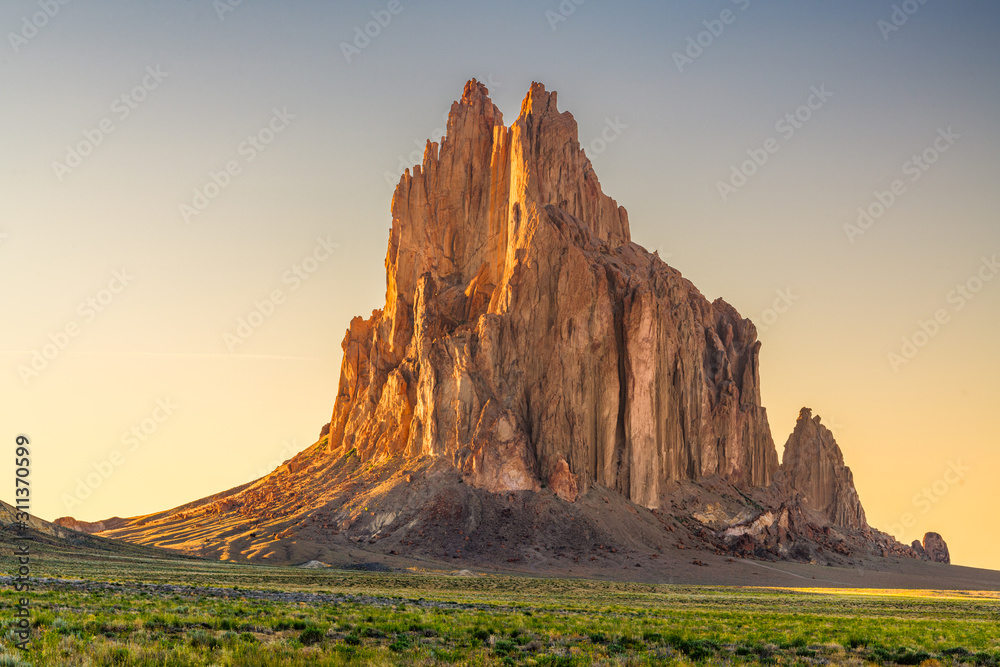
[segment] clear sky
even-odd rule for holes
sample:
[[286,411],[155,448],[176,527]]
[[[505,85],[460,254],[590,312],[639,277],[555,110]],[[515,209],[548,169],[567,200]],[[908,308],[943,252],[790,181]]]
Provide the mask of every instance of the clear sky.
[[[129,516],[168,508],[253,479],[314,441],[334,405],[343,333],[352,317],[382,306],[391,186],[428,138],[439,139],[445,114],[471,76],[485,81],[509,124],[532,80],[558,91],[560,108],[572,112],[605,191],[629,209],[634,241],[659,252],[712,299],[723,296],[761,329],[763,394],[779,453],[803,405],[835,430],[872,523],[908,542],[932,529],[945,535],[957,563],[1000,568],[1000,537],[985,519],[1000,509],[998,429],[1000,284],[994,259],[1000,251],[1000,5],[985,0],[620,2],[606,0],[297,2],[9,0],[0,5],[0,312],[0,412],[9,446],[20,432],[33,439],[33,508],[41,518]],[[13,498],[11,474],[0,498]]]

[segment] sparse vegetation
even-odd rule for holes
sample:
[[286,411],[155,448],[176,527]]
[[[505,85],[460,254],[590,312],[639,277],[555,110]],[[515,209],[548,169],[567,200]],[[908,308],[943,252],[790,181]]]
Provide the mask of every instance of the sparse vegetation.
[[[226,563],[104,557],[100,560],[50,553],[38,562],[39,575],[86,581],[45,584],[32,593],[35,650],[30,664],[80,666],[219,666],[242,667],[396,664],[558,665],[693,664],[768,665],[846,664],[999,666],[1000,636],[995,632],[1000,599],[996,594],[873,591],[853,592],[680,586],[488,576],[456,577],[441,573],[389,573],[248,566]],[[2,630],[6,634],[16,593],[7,589],[0,594]],[[18,665],[19,656],[3,654],[0,665]]]

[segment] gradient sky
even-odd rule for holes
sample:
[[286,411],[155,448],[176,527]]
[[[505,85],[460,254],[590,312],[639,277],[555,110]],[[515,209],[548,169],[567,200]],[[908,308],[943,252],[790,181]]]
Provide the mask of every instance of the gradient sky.
[[[46,1],[10,0],[0,5],[0,281],[0,367],[3,437],[31,436],[33,511],[43,518],[129,516],[165,509],[253,479],[313,442],[333,408],[344,332],[351,317],[382,307],[391,186],[427,138],[439,139],[446,112],[471,76],[487,82],[509,125],[532,80],[558,91],[560,110],[571,110],[604,189],[629,210],[634,241],[658,252],[712,299],[722,296],[759,325],[763,397],[779,453],[803,405],[834,429],[872,524],[908,542],[933,529],[945,535],[956,563],[1000,569],[1000,537],[985,519],[1000,509],[997,407],[1000,402],[1000,281],[988,261],[1000,252],[1000,5],[985,1],[897,2],[896,27],[890,0],[654,2],[487,2],[409,0],[349,63],[340,46],[391,2],[167,2],[72,2],[45,16]],[[224,336],[276,289],[285,298],[247,340],[228,346]],[[204,210],[187,222],[179,209],[231,162],[239,169]],[[723,201],[718,183],[767,146],[778,149]],[[898,179],[894,202],[859,235],[844,231]],[[34,350],[66,343],[35,377],[22,378]],[[97,144],[70,171],[57,167],[80,142]],[[777,123],[809,101],[813,87],[826,93],[792,126]],[[596,140],[611,122],[620,128],[605,145]],[[678,65],[691,40],[707,45]],[[0,486],[0,499],[13,500],[13,481]],[[263,131],[262,151],[243,142]],[[904,337],[921,345],[903,358]],[[925,150],[935,164],[913,167]],[[305,281],[287,272],[306,266]]]

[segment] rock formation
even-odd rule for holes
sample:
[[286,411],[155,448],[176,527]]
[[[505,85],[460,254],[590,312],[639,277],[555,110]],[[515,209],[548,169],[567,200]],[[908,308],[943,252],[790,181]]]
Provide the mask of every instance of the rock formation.
[[470,484],[492,491],[551,489],[570,502],[596,483],[616,490],[634,502],[650,508],[658,507],[665,482],[716,475],[744,487],[768,485],[779,466],[759,392],[757,335],[754,325],[721,299],[711,303],[678,272],[630,240],[627,212],[604,193],[580,144],[573,115],[557,110],[555,93],[534,82],[514,123],[507,128],[483,85],[472,80],[452,108],[442,144],[428,142],[422,164],[403,174],[394,194],[386,266],[386,305],[367,319],[353,319],[343,342],[344,358],[328,443],[331,453],[355,450],[362,459],[377,461],[400,453],[413,460],[427,455],[452,461]]
[[[731,556],[805,561],[852,567],[872,559],[918,558],[917,551],[868,526],[849,471],[832,433],[803,408],[780,465],[759,393],[759,343],[754,325],[721,299],[710,302],[674,269],[630,240],[628,214],[604,193],[577,139],[576,122],[541,84],[532,84],[518,117],[508,128],[484,87],[473,79],[452,107],[442,143],[428,142],[422,163],[404,173],[392,198],[384,308],[352,320],[342,343],[344,353],[333,417],[314,444],[259,480],[163,512],[94,524],[65,519],[62,523],[112,537],[219,558],[278,563],[386,559],[400,567],[425,566],[427,559],[553,573],[642,571],[658,582],[692,560],[728,562]],[[930,536],[920,548],[947,559],[944,543]]]
[[852,472],[844,463],[842,452],[835,440],[831,431],[821,424],[820,416],[813,417],[810,408],[802,408],[793,431],[786,443],[781,468],[785,482],[791,491],[798,493],[807,507],[821,514],[832,523],[845,528],[861,531],[868,528],[865,513],[854,485]]
[[61,517],[54,520],[52,523],[61,527],[81,532],[90,533],[96,533],[108,530],[112,530],[126,523],[126,520],[119,517],[115,517],[101,521],[93,522],[80,521],[72,517]]
[[933,532],[925,533],[922,546],[922,550],[929,561],[941,563],[950,564],[950,555],[948,547],[946,543],[940,534]]

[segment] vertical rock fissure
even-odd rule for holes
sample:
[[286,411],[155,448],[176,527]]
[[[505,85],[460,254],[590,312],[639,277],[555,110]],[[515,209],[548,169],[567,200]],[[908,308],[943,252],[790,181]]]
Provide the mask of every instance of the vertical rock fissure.
[[[373,315],[364,335],[348,333],[342,365],[342,391],[334,408],[329,452],[340,452],[350,439],[362,456],[417,451],[452,460],[468,483],[488,489],[533,490],[545,481],[559,487],[561,499],[574,498],[597,481],[648,507],[660,506],[666,481],[722,473],[735,483],[770,478],[768,470],[757,472],[757,447],[774,448],[763,425],[752,355],[757,332],[722,300],[710,302],[678,272],[630,240],[627,212],[604,192],[578,139],[578,126],[571,114],[557,110],[556,95],[535,82],[509,129],[484,86],[473,79],[450,111],[447,138],[427,145],[423,163],[403,173],[392,200],[392,225],[386,259],[386,307]],[[742,395],[730,384],[743,382]]]
[[[616,477],[620,486],[619,490],[628,495],[629,481],[623,462],[626,458],[626,451],[627,447],[625,425],[628,401],[626,362],[626,347],[624,331],[624,310],[622,305],[616,298],[614,302],[614,325],[619,391],[617,417],[615,435],[614,460]],[[623,474],[627,475],[625,479],[620,479]]]

